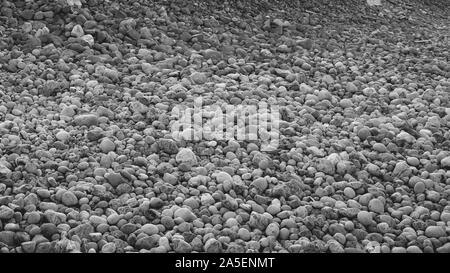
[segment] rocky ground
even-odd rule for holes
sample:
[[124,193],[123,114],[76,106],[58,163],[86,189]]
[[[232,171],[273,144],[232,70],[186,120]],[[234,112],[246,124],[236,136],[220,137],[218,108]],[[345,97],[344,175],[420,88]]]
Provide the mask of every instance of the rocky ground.
[[[188,1],[26,0],[1,1],[0,15],[0,252],[158,252],[392,252],[450,252],[450,63],[450,17],[448,1],[383,1],[382,6],[368,6],[365,1],[349,0],[330,1],[192,0]],[[171,138],[170,127],[174,119],[171,110],[176,104],[191,106],[198,95],[207,103],[250,104],[264,101],[281,107],[280,145],[274,153],[263,152],[259,141],[177,141]]]

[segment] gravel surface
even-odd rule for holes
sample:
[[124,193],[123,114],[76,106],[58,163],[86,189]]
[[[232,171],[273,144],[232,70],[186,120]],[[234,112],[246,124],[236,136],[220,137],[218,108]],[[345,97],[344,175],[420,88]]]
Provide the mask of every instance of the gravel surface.
[[[365,1],[349,0],[329,1],[223,0],[203,1],[13,0],[2,0],[0,8],[0,252],[26,253],[61,252],[113,253],[134,252],[166,253],[209,252],[277,252],[281,253],[318,252],[423,253],[450,252],[450,4],[447,0],[409,1],[383,1],[381,6],[369,6]],[[170,130],[175,118],[171,112],[176,105],[192,106],[199,95],[205,104],[251,105],[261,101],[280,106],[280,144],[274,152],[263,151],[261,141],[219,140],[215,141],[174,139]]]

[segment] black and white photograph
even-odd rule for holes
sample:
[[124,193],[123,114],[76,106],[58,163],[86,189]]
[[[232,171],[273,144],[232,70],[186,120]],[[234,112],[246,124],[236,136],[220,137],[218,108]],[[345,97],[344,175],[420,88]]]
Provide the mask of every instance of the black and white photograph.
[[81,264],[84,257],[126,263],[123,256],[159,264],[164,272],[278,272],[315,256],[319,265],[336,256],[344,258],[386,254],[450,253],[450,0],[0,0],[0,261],[17,258],[19,264],[36,255],[50,260],[67,259]]

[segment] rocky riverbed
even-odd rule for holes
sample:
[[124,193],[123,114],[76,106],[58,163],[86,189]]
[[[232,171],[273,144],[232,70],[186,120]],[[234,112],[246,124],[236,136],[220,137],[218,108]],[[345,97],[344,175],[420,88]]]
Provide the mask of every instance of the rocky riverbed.
[[[63,252],[113,253],[136,252],[164,253],[168,252],[251,253],[354,252],[411,253],[450,252],[450,14],[448,1],[382,1],[382,6],[369,6],[365,1],[349,0],[327,1],[193,0],[187,1],[27,0],[3,1],[0,7],[0,252],[24,253]],[[175,119],[172,110],[176,105],[192,106],[199,96],[205,104],[252,105],[262,102],[280,106],[279,144],[275,151],[263,151],[261,141],[174,139],[170,129]]]

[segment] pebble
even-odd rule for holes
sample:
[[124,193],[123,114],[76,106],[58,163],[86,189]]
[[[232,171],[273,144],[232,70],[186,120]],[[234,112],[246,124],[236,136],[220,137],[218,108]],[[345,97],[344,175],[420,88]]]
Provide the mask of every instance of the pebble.
[[74,26],[71,32],[71,35],[77,38],[79,38],[83,36],[84,35],[84,31],[81,25],[78,24]]
[[268,236],[274,236],[275,238],[278,237],[280,231],[279,227],[277,223],[270,223],[267,227],[265,231],[265,234]]
[[204,73],[198,72],[194,72],[191,76],[191,80],[196,84],[202,84],[206,83],[207,79],[206,75]]
[[71,135],[67,132],[63,130],[60,131],[55,135],[56,139],[61,140],[59,141],[65,142],[69,140],[70,136]]
[[185,163],[191,165],[189,166],[194,166],[197,164],[197,160],[196,156],[192,150],[188,148],[180,148],[175,158],[178,163]]
[[344,195],[348,198],[352,199],[355,198],[356,194],[354,190],[352,188],[348,187],[347,186],[344,190]]
[[450,156],[443,158],[440,162],[440,163],[443,168],[447,168],[450,169]]
[[373,222],[372,214],[370,212],[364,211],[360,211],[359,213],[358,211],[357,217],[358,221],[362,224],[366,226],[372,225],[374,221]]
[[1,207],[0,205],[0,220],[7,220],[11,219],[14,215],[14,210],[6,206],[2,205]]
[[414,185],[414,192],[417,194],[424,193],[426,188],[425,182],[424,184],[422,181],[420,181],[418,182]]
[[369,201],[368,206],[369,210],[376,213],[380,214],[384,212],[384,205],[382,201],[378,199],[373,199]]
[[[276,5],[286,13],[284,17],[235,19],[241,17],[234,8],[226,9],[226,2],[212,2],[208,10],[189,6],[169,9],[159,2],[149,6],[148,1],[110,1],[98,13],[100,0],[69,0],[60,7],[51,1],[3,1],[0,13],[8,21],[1,26],[0,61],[0,252],[27,253],[68,252],[106,253],[138,252],[147,253],[235,252],[244,253],[270,252],[283,253],[290,252],[449,253],[450,247],[448,240],[450,209],[447,203],[450,164],[448,124],[450,113],[448,105],[448,66],[442,41],[434,39],[429,43],[412,43],[403,30],[395,28],[395,13],[386,8],[387,15],[367,40],[369,46],[356,51],[339,51],[343,39],[367,32],[367,25],[349,24],[349,28],[337,31],[330,14],[337,12],[345,18],[360,17],[359,11],[342,6],[318,4],[316,12],[303,13],[281,1]],[[220,130],[221,116],[207,107],[218,105],[222,108],[258,105],[260,112],[228,120],[227,129],[238,130],[245,123],[266,116],[262,107],[266,103],[271,129],[256,124],[256,140],[242,139],[238,136],[209,139],[210,134],[199,128],[184,128],[180,135],[171,131],[177,120],[173,106],[192,108],[202,95],[202,129]],[[444,36],[442,10],[426,3],[427,16],[416,12],[418,40]],[[239,9],[252,14],[261,13],[255,5],[240,0]],[[329,37],[310,38],[311,30],[333,34]],[[266,137],[277,137],[268,151]],[[394,44],[382,35],[395,32]],[[145,19],[133,15],[133,9],[142,10]],[[411,9],[399,0],[398,9]],[[306,37],[293,37],[294,32],[303,33]],[[191,131],[198,140],[189,141]],[[409,57],[396,62],[399,55]]]
[[108,183],[112,185],[113,187],[117,187],[121,184],[124,183],[124,179],[121,174],[117,173],[109,173],[105,175],[106,180],[107,178]]
[[78,126],[86,126],[88,127],[98,125],[98,118],[96,115],[92,114],[84,114],[82,115],[76,116],[74,119],[75,124]]
[[69,206],[74,206],[78,204],[78,199],[73,192],[69,191],[66,191],[61,197],[61,201],[64,205]]
[[112,142],[109,138],[105,138],[100,142],[99,146],[100,150],[104,153],[108,153],[115,150],[116,148],[116,147],[113,141]]
[[266,179],[264,178],[257,178],[251,183],[251,187],[252,186],[256,188],[261,192],[263,192],[268,187],[268,183]]
[[205,252],[208,253],[221,253],[222,251],[222,246],[221,242],[220,242],[214,238],[209,238],[211,239],[207,240],[204,246]]
[[425,229],[425,236],[429,237],[430,238],[439,238],[444,237],[446,236],[446,232],[444,228],[440,226],[430,226]]
[[159,232],[159,230],[157,226],[153,224],[146,224],[141,227],[142,232],[143,232],[148,235],[158,234]]
[[183,219],[184,221],[189,222],[194,220],[198,218],[187,208],[178,208],[174,213],[174,218],[178,218],[179,217]]

